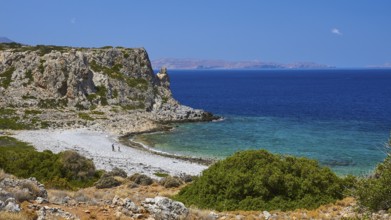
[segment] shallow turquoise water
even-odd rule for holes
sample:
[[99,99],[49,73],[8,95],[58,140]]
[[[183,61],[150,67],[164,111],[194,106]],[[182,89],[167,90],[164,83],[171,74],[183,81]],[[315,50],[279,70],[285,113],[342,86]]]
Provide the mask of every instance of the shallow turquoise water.
[[352,121],[345,122],[337,121],[299,121],[295,119],[264,117],[242,117],[228,116],[225,120],[220,122],[200,123],[180,124],[173,131],[141,135],[135,139],[144,142],[148,145],[162,151],[178,154],[191,156],[213,158],[223,158],[230,155],[239,150],[252,149],[265,149],[275,153],[286,154],[317,159],[322,164],[330,167],[339,174],[347,174],[364,175],[369,173],[385,156],[385,141],[388,137],[389,132],[380,132],[374,128],[374,124]]

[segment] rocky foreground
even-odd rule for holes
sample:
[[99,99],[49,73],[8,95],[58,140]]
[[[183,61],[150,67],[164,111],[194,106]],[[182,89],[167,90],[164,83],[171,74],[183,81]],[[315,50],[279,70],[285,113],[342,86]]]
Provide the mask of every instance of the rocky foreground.
[[25,179],[18,179],[0,171],[0,219],[70,219],[74,220],[81,219],[158,219],[162,220],[171,219],[202,219],[215,220],[276,219],[390,219],[390,215],[386,212],[370,213],[357,213],[358,207],[353,198],[346,198],[333,204],[322,206],[315,210],[298,210],[286,212],[274,211],[248,211],[218,212],[211,210],[202,210],[186,207],[181,203],[168,198],[179,191],[180,186],[150,179],[146,176],[142,178],[135,178],[122,175],[114,177],[121,182],[121,186],[101,189],[94,187],[79,190],[75,192],[56,190],[48,190],[41,184],[33,178]]

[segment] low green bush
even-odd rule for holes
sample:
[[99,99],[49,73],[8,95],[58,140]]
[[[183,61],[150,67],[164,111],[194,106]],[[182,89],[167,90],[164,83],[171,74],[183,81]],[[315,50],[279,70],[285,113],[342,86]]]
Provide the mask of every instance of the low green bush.
[[[15,70],[15,67],[12,67],[8,69],[2,73],[0,73],[0,78],[1,76],[0,81],[0,86],[5,88],[6,89],[8,88],[12,80],[12,75]],[[1,80],[1,78],[2,78],[4,79]]]
[[65,151],[58,154],[55,154],[50,151],[37,152],[32,146],[26,143],[19,141],[12,137],[2,136],[0,139],[0,168],[6,172],[22,178],[34,177],[41,182],[43,182],[48,188],[71,189],[76,189],[84,187],[92,186],[94,182],[98,180],[101,174],[100,172],[96,171],[93,162],[73,151]]
[[79,114],[78,112],[78,117],[84,120],[85,120],[91,121],[96,120],[90,116],[90,115],[86,113],[80,112]]
[[134,175],[133,173],[133,175],[129,177],[129,181],[130,180],[137,184],[142,185],[151,185],[153,183],[153,179],[152,179],[148,176],[144,174],[135,173]]
[[320,166],[316,161],[304,158],[299,158],[291,156],[274,155],[264,150],[252,150],[239,152],[223,160],[217,162],[204,171],[200,177],[196,179],[193,183],[183,188],[175,198],[189,206],[194,205],[199,208],[214,209],[219,211],[226,210],[292,210],[298,208],[314,209],[320,206],[343,198],[345,188],[349,185],[349,181],[339,177],[328,168]]
[[391,155],[388,155],[383,162],[379,164],[375,170],[375,174],[369,177],[370,178],[365,178],[358,182],[356,191],[355,192],[356,197],[360,205],[368,208],[373,211],[386,210],[391,209]]
[[102,175],[102,176],[98,181],[94,183],[94,186],[99,189],[108,188],[110,188],[118,186],[121,184],[119,181],[114,178],[115,177],[107,173],[106,173]]
[[169,176],[165,177],[159,181],[160,182],[158,183],[166,188],[173,188],[178,187],[184,184],[182,180],[181,179],[177,177],[176,177]]

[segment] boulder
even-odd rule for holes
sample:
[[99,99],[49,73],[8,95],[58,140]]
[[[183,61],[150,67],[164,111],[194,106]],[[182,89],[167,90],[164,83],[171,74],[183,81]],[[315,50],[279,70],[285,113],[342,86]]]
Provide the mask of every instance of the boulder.
[[6,205],[3,209],[4,211],[13,212],[20,212],[20,208],[19,204],[17,204],[14,198],[11,198],[7,199],[5,203]]
[[189,210],[185,207],[183,203],[169,199],[169,198],[158,196],[159,197],[151,198],[147,198],[142,204],[143,207],[152,215],[157,219],[166,220],[173,220],[185,218],[189,213]]
[[123,203],[123,207],[130,211],[134,213],[138,213],[139,211],[139,207],[133,202],[128,198],[127,198],[125,199],[124,199]]

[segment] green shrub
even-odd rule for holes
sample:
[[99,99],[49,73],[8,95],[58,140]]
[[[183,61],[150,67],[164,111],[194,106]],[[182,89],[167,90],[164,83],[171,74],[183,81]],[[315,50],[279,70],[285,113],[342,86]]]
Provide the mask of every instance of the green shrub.
[[123,66],[122,64],[116,64],[114,65],[110,68],[97,64],[95,60],[94,60],[90,62],[90,66],[93,71],[97,72],[101,72],[109,76],[110,78],[115,79],[126,82],[128,86],[138,88],[144,91],[148,89],[148,85],[149,85],[147,80],[142,78],[135,78],[126,76],[122,73],[120,71]]
[[118,96],[118,90],[116,89],[114,89],[113,94],[113,98],[117,98]]
[[122,184],[111,175],[106,173],[102,175],[102,176],[94,185],[96,188],[101,189],[106,188],[110,188],[115,187],[121,185],[119,184]]
[[0,129],[20,130],[29,129],[31,128],[31,125],[26,124],[21,122],[19,117],[10,117],[8,118],[0,118]]
[[108,174],[112,176],[117,176],[125,178],[127,177],[127,173],[124,170],[117,167],[114,167]]
[[40,73],[42,73],[43,74],[45,70],[44,63],[47,61],[43,59],[41,59],[40,62],[40,64],[38,68]]
[[79,114],[78,112],[78,117],[84,120],[85,120],[91,121],[96,120],[89,115],[90,114],[80,112]]
[[170,174],[157,172],[153,174],[156,176],[161,177],[168,177],[169,175]]
[[68,103],[68,101],[65,97],[65,99],[43,99],[39,100],[38,107],[48,109],[56,108],[61,107],[66,107]]
[[107,94],[107,88],[104,86],[97,86],[96,89],[97,90],[96,94],[100,96],[100,100],[102,105],[108,105],[106,94]]
[[41,110],[27,109],[25,110],[25,114],[29,115],[33,115],[42,114],[42,111]]
[[23,100],[32,99],[38,99],[34,96],[26,95],[23,95],[22,98]]
[[67,151],[55,154],[50,151],[37,152],[32,146],[26,143],[19,141],[12,137],[2,136],[0,139],[0,168],[6,172],[22,178],[34,177],[45,185],[50,188],[71,189],[92,186],[94,182],[98,180],[100,176],[99,172],[95,170],[95,167],[92,161],[84,157],[73,151]]
[[141,102],[138,103],[140,104],[134,105],[121,105],[121,108],[124,110],[132,110],[141,109],[145,109],[145,104]]
[[27,72],[26,70],[25,76],[28,80],[27,84],[31,84],[34,80],[32,73],[31,69],[30,71],[29,69]]
[[0,86],[4,87],[6,89],[8,88],[10,84],[12,79],[12,75],[15,70],[15,67],[12,67],[8,69],[5,72],[1,73],[0,72],[0,77],[1,77],[5,78],[0,81],[1,82]]
[[83,181],[91,178],[94,177],[95,173],[95,168],[94,164],[92,160],[88,159],[83,156],[82,156],[75,151],[64,151],[59,154],[60,156],[60,161],[62,165],[62,173],[64,178],[75,180]]
[[345,186],[345,181],[337,176],[328,168],[319,166],[318,162],[304,158],[298,158],[290,156],[275,155],[263,150],[250,150],[236,153],[232,156],[218,162],[214,164],[202,173],[201,177],[197,179],[191,184],[182,189],[175,199],[183,202],[187,205],[194,205],[201,208],[220,210],[292,210],[298,208],[314,209],[323,204],[330,203],[342,198]]
[[154,182],[153,181],[151,178],[144,174],[135,173],[134,175],[133,173],[133,175],[129,177],[129,181],[130,180],[137,184],[144,185],[150,185]]
[[165,187],[166,188],[171,188],[180,187],[178,186],[183,185],[183,181],[176,177],[168,176],[166,177],[165,177],[159,181],[159,184]]
[[373,211],[386,210],[391,209],[391,157],[389,154],[384,161],[378,165],[373,176],[361,180],[358,184],[356,192],[356,196],[360,205],[368,208]]
[[91,111],[91,114],[98,115],[105,115],[105,113],[100,111]]

